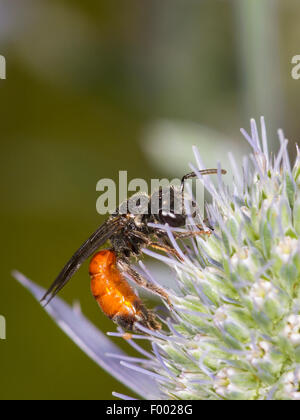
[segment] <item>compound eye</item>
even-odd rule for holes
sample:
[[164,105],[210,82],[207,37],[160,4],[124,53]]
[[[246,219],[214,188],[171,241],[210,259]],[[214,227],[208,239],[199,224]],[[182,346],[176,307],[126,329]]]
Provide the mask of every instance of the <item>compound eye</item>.
[[159,214],[159,219],[162,224],[163,224],[167,223],[169,226],[174,227],[180,227],[185,225],[185,216],[181,214],[175,214],[170,212],[160,211]]

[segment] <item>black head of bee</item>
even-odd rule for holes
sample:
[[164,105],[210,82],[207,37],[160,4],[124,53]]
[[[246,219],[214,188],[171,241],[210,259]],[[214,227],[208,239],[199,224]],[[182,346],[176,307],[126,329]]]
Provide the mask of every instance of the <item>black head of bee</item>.
[[183,204],[183,197],[180,190],[173,186],[170,186],[165,188],[160,187],[158,191],[153,193],[150,200],[149,205],[149,212],[152,216],[155,221],[161,224],[167,224],[172,227],[181,227],[185,225],[186,217]]
[[158,221],[162,224],[167,224],[172,227],[181,227],[185,225],[186,216],[181,214],[176,214],[171,212],[165,212],[163,209],[158,215]]
[[180,227],[185,225],[186,217],[184,210],[182,197],[179,191],[177,191],[174,187],[170,186],[168,193],[164,192],[162,188],[160,188],[159,193],[159,203],[160,203],[157,217],[160,223],[164,224],[166,223],[172,227]]

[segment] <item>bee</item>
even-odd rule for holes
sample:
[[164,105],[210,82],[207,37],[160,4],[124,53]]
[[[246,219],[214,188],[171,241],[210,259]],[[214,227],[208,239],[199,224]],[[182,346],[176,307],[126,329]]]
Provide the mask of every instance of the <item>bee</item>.
[[[153,248],[181,258],[176,251],[170,244],[166,231],[158,227],[153,227],[153,224],[162,225],[167,224],[171,227],[178,228],[186,226],[187,213],[184,207],[184,181],[197,175],[194,171],[182,177],[180,191],[173,186],[168,187],[169,191],[169,205],[166,210],[163,188],[161,188],[150,196],[139,192],[135,200],[138,204],[144,203],[147,211],[133,213],[130,209],[130,199],[124,203],[85,241],[66,264],[61,271],[42,299],[47,305],[63,288],[82,264],[86,260],[109,240],[111,247],[107,249],[102,249],[92,257],[89,267],[92,294],[105,314],[124,330],[133,331],[137,330],[137,323],[151,330],[158,330],[162,327],[157,320],[154,313],[146,307],[125,278],[130,277],[135,284],[163,298],[172,309],[172,305],[166,290],[148,281],[134,269],[131,263],[132,256],[136,259],[141,258],[142,248]],[[174,237],[179,240],[197,235],[210,234],[211,230],[198,225],[198,231],[174,232]],[[201,175],[218,173],[217,169],[198,170]],[[154,200],[159,204],[155,213],[151,211]],[[182,201],[182,211],[178,211],[175,203]],[[223,169],[222,174],[227,173]]]

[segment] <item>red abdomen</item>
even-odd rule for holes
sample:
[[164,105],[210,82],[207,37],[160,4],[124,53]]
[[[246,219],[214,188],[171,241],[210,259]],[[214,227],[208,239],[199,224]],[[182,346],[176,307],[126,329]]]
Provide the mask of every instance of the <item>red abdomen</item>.
[[116,256],[114,252],[110,250],[103,250],[95,254],[90,263],[89,270],[91,278],[91,287],[92,293],[104,313],[110,318],[122,326],[127,329],[131,329],[136,319],[136,315],[141,302],[128,283],[122,275],[116,266]]

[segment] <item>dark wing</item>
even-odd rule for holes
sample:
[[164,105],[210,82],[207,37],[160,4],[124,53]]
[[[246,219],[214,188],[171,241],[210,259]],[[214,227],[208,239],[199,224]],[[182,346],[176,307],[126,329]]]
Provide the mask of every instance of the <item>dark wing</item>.
[[46,305],[54,298],[59,291],[63,288],[73,275],[77,271],[84,261],[88,258],[101,246],[115,233],[123,227],[123,224],[120,216],[118,216],[113,219],[109,219],[100,226],[81,246],[75,253],[63,268],[56,279],[41,300],[42,301],[46,301]]

